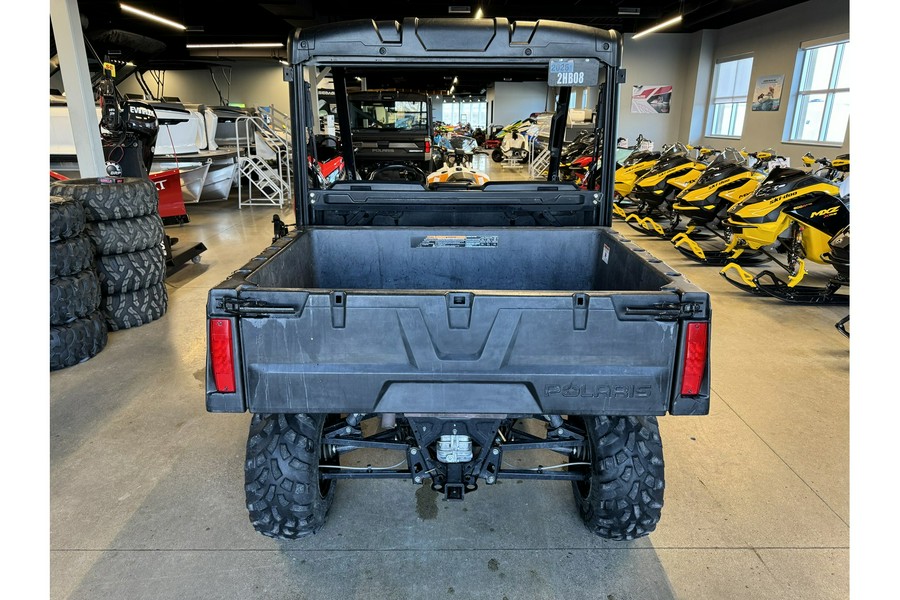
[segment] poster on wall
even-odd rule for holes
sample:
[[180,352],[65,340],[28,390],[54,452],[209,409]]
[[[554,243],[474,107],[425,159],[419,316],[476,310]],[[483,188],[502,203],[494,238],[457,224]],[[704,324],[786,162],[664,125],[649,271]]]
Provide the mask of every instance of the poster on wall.
[[771,76],[765,76],[758,78],[753,94],[752,111],[778,111],[780,107],[780,100],[783,85],[784,75],[775,75]]
[[655,114],[662,114],[669,113],[672,91],[672,85],[633,85],[631,111],[632,113]]

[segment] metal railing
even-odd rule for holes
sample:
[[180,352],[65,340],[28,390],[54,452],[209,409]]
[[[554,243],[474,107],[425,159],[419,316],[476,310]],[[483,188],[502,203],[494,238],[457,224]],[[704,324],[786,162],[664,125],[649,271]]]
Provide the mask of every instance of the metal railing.
[[[292,155],[290,138],[279,134],[262,116],[242,116],[237,119],[236,126],[239,182],[238,191],[239,208],[246,206],[261,205],[282,207],[291,202],[292,184]],[[243,192],[244,183],[248,183],[248,192],[245,199]]]

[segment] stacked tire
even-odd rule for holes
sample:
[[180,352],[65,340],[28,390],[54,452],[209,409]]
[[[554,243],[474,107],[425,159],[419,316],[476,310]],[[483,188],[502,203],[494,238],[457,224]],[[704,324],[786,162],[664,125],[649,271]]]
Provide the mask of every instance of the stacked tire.
[[50,196],[50,371],[57,370],[84,362],[97,354],[106,346],[108,334],[105,315],[99,310],[101,298],[99,277],[94,267],[94,254],[91,240],[85,233],[85,212],[81,204],[73,199]]
[[144,325],[162,317],[167,309],[168,298],[164,282],[166,267],[164,244],[164,226],[158,212],[158,196],[154,183],[147,179],[135,178],[120,178],[112,180],[102,178],[70,180],[51,185],[51,194],[73,199],[84,207],[86,220],[85,231],[93,246],[101,295],[100,309],[109,330],[115,331]]

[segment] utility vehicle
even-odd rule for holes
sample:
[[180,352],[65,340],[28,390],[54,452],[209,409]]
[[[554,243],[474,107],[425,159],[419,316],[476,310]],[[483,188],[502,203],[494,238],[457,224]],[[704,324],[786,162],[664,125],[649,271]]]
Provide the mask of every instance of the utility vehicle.
[[[441,492],[447,501],[459,501],[502,480],[553,480],[573,486],[576,509],[590,530],[608,539],[634,539],[655,530],[664,501],[664,462],[657,416],[708,414],[710,397],[709,343],[711,311],[708,293],[610,228],[615,160],[603,160],[587,190],[559,180],[560,155],[572,85],[597,87],[594,155],[615,147],[622,40],[617,32],[553,21],[511,22],[505,19],[406,19],[401,22],[364,20],[297,30],[289,44],[295,164],[305,164],[307,131],[314,126],[303,76],[328,68],[333,78],[340,131],[352,133],[347,84],[385,69],[422,82],[467,70],[484,77],[541,76],[559,92],[551,127],[549,172],[544,180],[437,183],[368,180],[358,177],[351,140],[341,145],[350,179],[322,188],[301,173],[296,179],[296,224],[275,219],[275,241],[209,292],[206,405],[209,412],[252,412],[245,465],[246,501],[253,527],[272,538],[297,538],[320,530],[342,480],[396,478]],[[369,466],[349,465],[352,452],[395,451],[397,459]],[[552,459],[536,465],[511,466],[516,452],[538,450]]]

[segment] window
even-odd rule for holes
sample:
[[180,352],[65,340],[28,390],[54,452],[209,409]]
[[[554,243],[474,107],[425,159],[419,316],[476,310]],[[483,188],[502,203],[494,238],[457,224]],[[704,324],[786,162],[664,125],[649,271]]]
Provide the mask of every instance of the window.
[[707,131],[707,136],[741,137],[748,95],[750,90],[750,79],[753,57],[734,59],[725,59],[716,64],[713,81],[711,102],[709,112]]
[[356,129],[364,129],[425,130],[427,126],[427,109],[426,102],[417,100],[408,101],[399,99],[393,100],[367,99],[363,97],[351,98],[351,128]]
[[473,129],[478,128],[486,129],[487,123],[487,103],[482,101],[466,102],[452,101],[444,100],[441,111],[441,119],[445,124],[456,125],[462,125],[469,124]]
[[788,140],[800,142],[813,142],[842,144],[844,140],[850,113],[849,67],[845,68],[848,63],[849,41],[843,40],[838,42],[822,43],[811,42],[801,45],[798,63],[801,69]]

